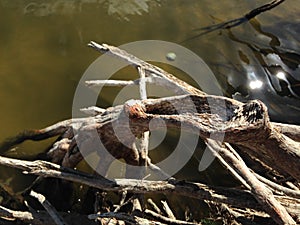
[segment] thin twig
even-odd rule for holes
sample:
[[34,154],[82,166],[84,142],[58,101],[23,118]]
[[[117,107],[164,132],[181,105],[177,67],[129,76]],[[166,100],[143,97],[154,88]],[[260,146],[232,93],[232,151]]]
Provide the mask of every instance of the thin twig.
[[163,208],[165,212],[170,219],[176,220],[176,216],[175,218],[174,214],[169,206],[167,202],[162,200],[161,202],[163,206]]
[[[40,210],[39,213],[32,209],[32,212],[26,211],[19,211],[0,206],[0,216],[1,220],[0,225],[1,224],[5,225],[6,223],[2,223],[5,219],[7,222],[7,224],[20,224],[44,225],[57,225],[50,217],[48,212]],[[68,221],[73,225],[83,225],[81,224],[90,225],[95,225],[95,223],[88,220],[85,215],[82,215],[70,212],[66,213],[63,212],[59,215],[64,218]]]
[[151,198],[150,198],[148,199],[147,200],[148,204],[159,214],[163,214],[162,213],[159,207],[155,204]]
[[43,195],[32,190],[31,189],[30,196],[31,196],[37,199],[39,202],[46,210],[49,214],[53,220],[57,225],[67,225],[67,224],[63,219],[58,213],[56,210],[50,203]]
[[228,163],[219,153],[219,152],[212,148],[210,149],[211,151],[214,155],[224,167],[229,170],[230,173],[238,180],[249,190],[251,189],[251,188],[247,182],[245,180],[233,166]]
[[264,177],[263,177],[256,173],[254,173],[255,175],[259,180],[275,190],[276,191],[281,192],[287,195],[288,196],[294,197],[296,198],[300,198],[300,191],[294,190],[280,185],[271,181]]
[[95,106],[92,106],[88,107],[82,108],[79,110],[89,115],[94,116],[95,116],[102,113],[106,111],[105,109]]
[[177,91],[177,94],[184,94],[191,93],[191,92],[195,94],[205,94],[205,93],[177,78],[158,67],[144,61],[130,54],[125,51],[113,46],[105,44],[99,44],[93,41],[91,41],[87,46],[91,47],[96,50],[103,53],[108,53],[115,57],[116,57],[122,60],[135,67],[140,67],[144,69],[147,77],[152,77],[154,76],[162,78],[166,81],[169,82],[169,86],[173,86],[174,88],[173,89]]
[[201,225],[200,223],[190,222],[179,220],[167,217],[159,214],[155,212],[148,209],[146,209],[145,212],[145,214],[154,218],[158,220],[164,221],[164,222],[168,224],[183,225]]
[[32,222],[34,219],[34,217],[32,213],[25,211],[18,211],[12,210],[2,206],[0,206],[0,217],[4,219],[11,220],[15,220],[17,219],[26,222]]
[[296,191],[300,191],[299,187],[300,183],[298,183],[298,186],[297,186],[291,182],[290,181],[286,181],[286,185],[290,187],[292,189]]
[[88,80],[90,81],[85,81],[85,84],[89,87],[107,86],[108,87],[120,87],[136,85],[139,83],[137,81],[133,81],[115,80]]
[[158,179],[164,180],[169,178],[173,178],[172,176],[165,172],[159,167],[152,163],[150,157],[147,157],[147,165],[150,170],[157,176],[158,176]]
[[[141,166],[142,166],[146,169],[147,165],[148,152],[149,144],[150,133],[151,132],[147,131],[143,133],[141,138],[140,149],[139,148],[140,154]],[[146,82],[145,78],[146,78],[145,70],[141,67],[137,67],[140,77],[139,89],[141,100],[145,100],[147,99]],[[143,170],[145,171],[140,171],[144,173],[142,177],[144,177],[146,172],[146,170]]]
[[[88,218],[92,220],[94,220],[98,218],[113,218],[119,220],[126,221],[126,224],[139,225],[152,225],[153,223],[153,221],[147,220],[149,219],[139,217],[135,215],[129,215],[125,213],[121,213],[109,212],[108,213],[98,214],[92,214],[88,215]],[[163,225],[163,224],[159,222],[155,222],[155,224],[159,225]]]

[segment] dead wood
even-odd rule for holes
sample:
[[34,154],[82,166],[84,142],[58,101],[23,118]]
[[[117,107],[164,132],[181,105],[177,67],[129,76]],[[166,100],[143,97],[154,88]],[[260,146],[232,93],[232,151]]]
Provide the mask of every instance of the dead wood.
[[[51,218],[48,213],[48,212],[43,211],[35,212],[37,211],[32,212],[28,211],[19,211],[6,208],[7,207],[0,206],[0,223],[1,225],[22,224],[43,225],[58,225]],[[97,224],[93,221],[89,220],[86,215],[82,215],[74,213],[65,213],[61,212],[59,215],[68,223],[66,224],[79,225],[95,225]]]
[[[108,191],[121,191],[125,190],[134,193],[145,193],[149,194],[154,193],[172,194],[211,201],[217,203],[221,203],[240,208],[247,208],[257,210],[261,209],[257,202],[252,197],[249,191],[230,188],[225,188],[209,186],[203,184],[172,180],[168,181],[150,181],[144,180],[144,181],[132,179],[117,179],[114,181],[110,181],[104,178],[84,173],[68,168],[62,167],[58,165],[44,161],[29,161],[0,157],[0,165],[3,165],[20,169],[25,173],[32,174],[44,177],[53,177],[81,183],[93,187]],[[283,198],[280,196],[275,195],[276,199],[283,204],[292,215],[300,215],[299,207],[300,201],[296,202],[290,197]]]
[[31,196],[37,199],[42,205],[51,217],[55,224],[60,225],[66,225],[65,221],[63,219],[56,210],[51,204],[43,195],[32,190],[31,189],[30,196]]
[[53,177],[81,183],[93,187],[108,191],[121,191],[125,190],[129,192],[138,193],[152,193],[175,194],[198,199],[203,199],[211,201],[220,202],[231,205],[237,205],[242,208],[244,207],[257,209],[257,202],[253,199],[248,191],[238,190],[237,189],[213,187],[198,183],[193,183],[173,180],[167,181],[153,181],[133,179],[116,179],[115,181],[111,181],[99,176],[92,175],[74,170],[70,168],[63,167],[56,164],[45,161],[28,161],[8,158],[0,156],[0,165],[2,165],[20,169],[26,174],[32,174],[44,177]]
[[[3,151],[26,140],[40,140],[55,136],[61,137],[53,146],[48,153],[53,162],[60,163],[63,167],[55,164],[42,161],[29,162],[1,157],[0,164],[10,166],[21,169],[29,173],[45,177],[55,177],[81,183],[107,191],[126,191],[139,194],[148,193],[170,193],[214,202],[231,206],[267,212],[277,224],[296,224],[295,220],[299,222],[299,212],[297,208],[299,204],[299,191],[276,185],[264,178],[260,178],[245,164],[243,160],[230,144],[245,152],[252,159],[259,161],[262,167],[274,171],[283,177],[289,175],[297,186],[300,181],[300,160],[299,126],[274,123],[270,121],[266,107],[261,101],[255,100],[245,103],[224,97],[209,95],[195,88],[157,67],[141,60],[118,48],[104,44],[100,45],[92,41],[89,46],[101,52],[107,53],[124,60],[138,69],[141,78],[129,85],[140,85],[141,100],[130,100],[121,105],[105,109],[95,108],[83,109],[93,114],[89,117],[63,121],[41,130],[27,131],[3,143],[0,148]],[[165,126],[172,128],[182,129],[200,136],[207,144],[222,164],[226,168],[241,182],[247,190],[241,190],[211,187],[203,184],[184,182],[174,180],[164,181],[154,181],[140,180],[144,176],[137,176],[127,171],[127,177],[140,179],[121,179],[113,181],[109,181],[102,177],[96,177],[69,169],[75,167],[83,158],[79,150],[84,146],[87,151],[93,151],[95,140],[100,138],[104,146],[108,150],[109,154],[100,155],[101,161],[99,165],[104,175],[111,162],[115,159],[124,159],[128,165],[142,165],[147,166],[155,173],[167,176],[164,172],[151,163],[147,149],[147,138],[150,120],[152,129],[160,129]],[[156,99],[148,99],[145,90],[145,80],[170,88],[180,95]],[[209,138],[224,136],[223,144]],[[143,137],[141,146],[135,146],[135,139]],[[129,138],[129,132],[135,135]],[[116,82],[117,86],[125,83]],[[168,219],[176,219],[170,215]],[[116,136],[116,126],[119,131]]]

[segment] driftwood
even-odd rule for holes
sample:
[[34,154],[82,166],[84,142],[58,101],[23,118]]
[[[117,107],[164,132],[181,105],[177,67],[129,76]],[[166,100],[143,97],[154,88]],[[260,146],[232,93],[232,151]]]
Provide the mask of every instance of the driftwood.
[[[55,177],[81,183],[107,191],[126,191],[139,194],[148,193],[170,193],[205,200],[219,204],[225,204],[228,212],[235,215],[243,215],[234,210],[245,208],[266,213],[278,224],[295,224],[300,221],[300,202],[299,198],[300,166],[300,145],[299,141],[300,127],[295,125],[278,124],[270,121],[266,107],[261,101],[255,100],[245,103],[224,97],[209,95],[195,88],[157,67],[141,60],[116,47],[92,42],[88,45],[101,52],[107,53],[124,60],[138,69],[141,78],[137,81],[121,82],[104,82],[111,85],[140,85],[141,100],[131,100],[121,105],[104,109],[95,107],[82,109],[86,112],[91,113],[92,117],[74,119],[63,121],[41,130],[26,131],[2,144],[0,149],[5,150],[26,140],[40,140],[55,136],[60,136],[59,140],[55,143],[48,153],[53,162],[60,164],[64,167],[42,161],[29,162],[1,157],[0,164],[15,167],[36,175],[47,177]],[[168,181],[149,181],[142,179],[146,172],[137,176],[127,171],[127,177],[136,179],[124,179],[109,181],[103,178],[77,172],[69,168],[75,167],[82,159],[78,144],[91,145],[95,139],[100,137],[102,142],[112,156],[117,159],[123,158],[128,165],[142,165],[147,166],[155,173],[166,177],[164,171],[152,164],[147,151],[147,145],[150,120],[152,129],[160,129],[164,126],[175,128],[180,128],[200,136],[219,160],[244,186],[244,190],[231,189],[212,187],[202,184],[179,181],[172,179]],[[177,96],[154,99],[148,99],[145,90],[145,82],[155,83],[175,90]],[[278,181],[271,181],[255,173],[255,168],[249,168],[243,160],[256,163],[260,169],[271,172],[278,176],[290,178],[294,186],[294,190],[284,186]],[[100,164],[103,175],[114,158],[102,154]],[[142,138],[141,145],[138,149],[133,145],[135,138]],[[88,81],[87,85],[103,85],[102,81]],[[224,135],[223,143],[209,138]],[[117,123],[121,132],[116,135],[113,125]],[[129,138],[127,132],[131,132],[136,136]],[[174,216],[170,214],[168,218],[175,221]],[[97,129],[97,137],[92,133]]]

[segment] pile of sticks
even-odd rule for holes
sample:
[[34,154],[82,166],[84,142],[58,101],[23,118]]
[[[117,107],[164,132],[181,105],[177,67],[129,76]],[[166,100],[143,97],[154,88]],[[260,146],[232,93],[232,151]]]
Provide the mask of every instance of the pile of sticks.
[[[152,200],[148,200],[148,204],[154,211],[146,207],[142,200],[141,196],[146,193],[174,194],[180,196],[203,200],[218,207],[237,224],[255,224],[252,218],[257,217],[265,219],[277,224],[296,224],[300,222],[300,126],[283,124],[271,122],[268,115],[267,108],[261,101],[255,100],[245,103],[224,97],[209,95],[180,80],[158,67],[148,63],[116,47],[105,44],[101,45],[91,41],[89,46],[98,51],[110,54],[128,63],[136,68],[141,78],[134,81],[95,80],[86,82],[87,86],[104,85],[120,86],[133,85],[139,85],[140,95],[140,100],[129,101],[121,105],[103,109],[95,106],[83,109],[90,117],[66,120],[40,130],[26,131],[3,143],[0,148],[6,150],[26,140],[41,140],[56,136],[60,136],[47,153],[51,162],[38,160],[32,162],[4,157],[0,156],[0,164],[20,169],[25,173],[37,175],[40,179],[44,177],[52,177],[79,183],[104,191],[110,191],[122,193],[120,204],[108,212],[97,211],[88,217],[92,225],[96,220],[112,224],[122,224],[122,221],[131,224],[201,224],[201,222],[178,220],[167,203],[163,203],[164,213],[158,208]],[[198,135],[203,139],[213,154],[219,161],[241,184],[241,188],[215,187],[199,183],[177,180],[173,178],[166,181],[157,181],[145,180],[146,170],[141,170],[139,174],[132,174],[129,167],[125,179],[108,180],[103,177],[80,172],[73,169],[83,158],[79,144],[83,143],[88,147],[96,139],[100,139],[110,154],[100,156],[99,166],[102,174],[106,173],[114,159],[124,159],[128,165],[141,166],[162,177],[168,177],[165,171],[153,164],[148,154],[149,134],[149,124],[151,120],[151,129],[161,129],[161,123],[154,121],[163,121],[167,127],[182,129]],[[0,218],[12,219],[34,224],[41,224],[47,216],[27,211],[16,211],[0,206]],[[176,92],[176,96],[154,99],[148,99],[145,86],[150,83],[170,88]],[[54,221],[49,220],[48,224],[66,224],[60,214],[39,194],[30,189],[29,194],[40,201]],[[134,205],[132,213],[121,212],[120,208],[130,202]],[[211,139],[210,133],[219,134],[225,134],[223,142]],[[117,122],[123,132],[117,136],[114,132],[113,124]],[[186,105],[187,100],[192,101],[195,106],[196,112],[190,110]],[[130,131],[134,134],[134,138],[129,138],[126,131],[129,118]],[[271,180],[258,174],[271,173],[275,179]],[[140,139],[139,146],[134,145],[136,138]],[[172,105],[180,108],[180,112],[176,111]],[[127,193],[133,194],[129,199]],[[213,103],[208,107],[208,101]],[[226,110],[226,116],[221,114]],[[97,130],[95,135],[91,130]],[[125,139],[127,145],[122,144]],[[222,101],[226,104],[217,104]]]

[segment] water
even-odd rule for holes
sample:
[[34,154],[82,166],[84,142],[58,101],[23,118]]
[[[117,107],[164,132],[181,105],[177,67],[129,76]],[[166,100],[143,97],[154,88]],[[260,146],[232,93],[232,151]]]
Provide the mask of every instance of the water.
[[[199,33],[199,28],[237,18],[268,1],[246,1],[240,0],[228,1],[164,0],[158,1],[138,0],[82,0],[72,1],[64,0],[42,1],[18,0],[0,0],[0,7],[0,116],[1,120],[0,141],[12,136],[25,129],[40,128],[71,117],[73,96],[78,82],[86,69],[100,55],[86,46],[90,40],[109,43],[117,46],[130,42],[148,39],[161,40],[179,43],[198,54],[210,67],[218,79],[224,95],[244,101],[259,98],[267,104],[272,120],[300,124],[300,74],[299,70],[300,54],[299,50],[300,42],[299,34],[300,30],[300,1],[287,1],[270,11],[263,13],[252,20],[230,30],[217,31],[195,38]],[[27,142],[11,153],[13,157],[29,158],[43,151],[53,140],[40,143]],[[18,173],[1,167],[1,180],[6,180],[11,176],[16,177],[13,184],[20,189],[25,178]],[[115,91],[108,89],[104,100],[99,102],[104,106],[110,106]],[[197,162],[191,162],[191,169],[185,168],[180,177],[191,174],[190,170],[195,170]],[[127,71],[134,71],[129,69],[120,72],[117,76],[125,80]],[[192,179],[200,175],[196,172]]]

